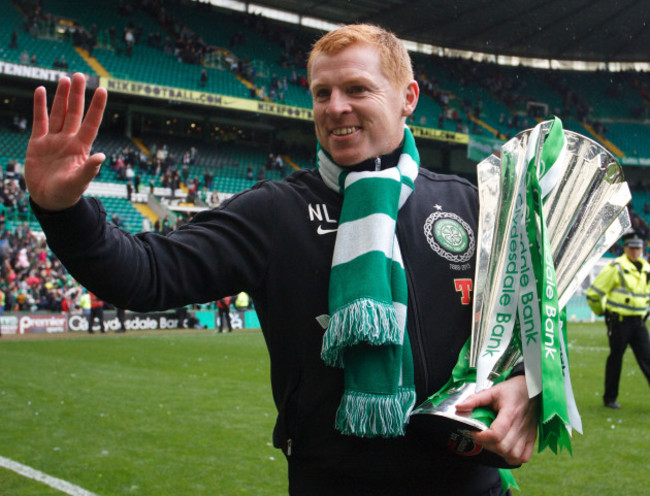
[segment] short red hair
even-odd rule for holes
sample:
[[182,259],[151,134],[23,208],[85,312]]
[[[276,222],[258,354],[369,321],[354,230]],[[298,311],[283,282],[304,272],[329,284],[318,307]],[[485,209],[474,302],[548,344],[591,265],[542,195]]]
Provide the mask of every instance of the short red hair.
[[309,55],[307,66],[308,77],[311,81],[311,72],[315,58],[322,54],[330,55],[338,53],[346,48],[355,44],[366,44],[377,48],[380,55],[381,67],[384,74],[396,88],[405,87],[414,77],[411,59],[402,42],[392,33],[378,26],[367,24],[354,24],[340,27],[326,34],[315,43]]

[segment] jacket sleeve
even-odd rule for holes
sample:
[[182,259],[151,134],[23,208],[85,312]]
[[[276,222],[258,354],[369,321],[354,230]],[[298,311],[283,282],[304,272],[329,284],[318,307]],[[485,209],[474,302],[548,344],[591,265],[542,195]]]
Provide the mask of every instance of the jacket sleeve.
[[259,188],[234,196],[221,207],[197,214],[194,220],[166,236],[154,233],[141,233],[133,235],[106,221],[106,213],[100,202],[94,198],[80,200],[76,205],[62,212],[47,213],[32,202],[32,207],[44,231],[49,246],[75,279],[102,299],[119,307],[139,311],[157,310],[216,300],[224,296],[244,291],[252,295],[262,282],[273,243],[272,221],[273,199],[269,192]]
[[586,295],[587,301],[592,311],[599,316],[604,314],[607,296],[610,291],[615,287],[618,282],[618,277],[617,264],[613,262],[604,267],[586,291]]

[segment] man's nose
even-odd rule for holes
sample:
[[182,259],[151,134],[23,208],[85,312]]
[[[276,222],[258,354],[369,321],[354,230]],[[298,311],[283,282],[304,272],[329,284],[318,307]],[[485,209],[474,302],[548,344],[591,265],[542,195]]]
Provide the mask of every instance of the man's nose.
[[346,93],[337,89],[333,89],[330,96],[327,109],[328,113],[335,115],[339,115],[350,111],[349,99]]

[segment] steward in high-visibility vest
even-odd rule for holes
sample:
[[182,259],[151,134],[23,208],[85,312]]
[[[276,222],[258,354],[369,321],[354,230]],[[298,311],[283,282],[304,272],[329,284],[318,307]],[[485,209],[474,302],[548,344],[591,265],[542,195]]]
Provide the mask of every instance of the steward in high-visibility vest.
[[241,310],[248,309],[250,306],[250,300],[249,295],[245,292],[241,292],[236,296],[235,301],[235,303],[234,303],[237,310]]
[[588,289],[586,294],[589,305],[596,315],[603,315],[606,311],[619,316],[645,316],[648,311],[648,307],[650,300],[650,291],[647,279],[650,271],[650,263],[639,257],[640,270],[625,254],[617,258],[603,269]]
[[644,241],[637,232],[624,236],[624,254],[606,266],[598,275],[586,292],[588,304],[596,315],[605,315],[608,332],[610,351],[606,364],[604,402],[607,407],[620,409],[617,399],[623,356],[628,344],[631,346],[641,369],[650,385],[650,341],[645,323],[650,305],[650,264],[642,257]]
[[85,292],[80,296],[79,301],[79,307],[81,308],[83,315],[90,315],[91,303],[91,299],[89,294]]

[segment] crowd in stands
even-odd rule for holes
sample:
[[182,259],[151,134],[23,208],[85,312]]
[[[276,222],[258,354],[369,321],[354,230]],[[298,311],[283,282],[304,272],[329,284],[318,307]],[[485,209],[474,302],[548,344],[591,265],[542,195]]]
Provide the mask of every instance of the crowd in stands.
[[[245,31],[251,29],[282,46],[281,58],[277,62],[283,67],[305,69],[305,44],[299,42],[295,34],[277,23],[273,23],[262,16],[244,13],[234,16],[242,28],[232,35],[227,48],[209,45],[186,24],[166,9],[164,0],[145,0],[136,4],[120,1],[117,7],[118,13],[127,19],[138,9],[148,14],[160,26],[160,30],[145,34],[142,24],[128,19],[119,35],[115,26],[100,29],[95,22],[88,28],[79,25],[67,23],[61,27],[63,40],[85,49],[92,56],[95,47],[112,49],[118,54],[132,56],[133,46],[143,43],[177,58],[179,62],[228,68],[235,74],[249,81],[251,97],[283,103],[289,82],[286,75],[279,79],[274,73],[268,85],[255,86],[257,69],[247,56],[239,58],[230,51],[245,40]],[[22,5],[28,13],[23,28],[32,36],[56,37],[59,18],[44,12],[40,3],[34,4],[28,0],[22,0]],[[289,83],[308,89],[306,77],[294,70]],[[24,51],[20,63],[38,65],[36,54],[30,55]],[[68,69],[68,63],[62,55],[54,61],[53,68]],[[200,86],[205,87],[208,80],[208,72],[203,70],[200,77]],[[13,32],[10,45],[17,49],[17,35]],[[197,3],[193,8],[210,8]]]
[[[73,25],[64,30],[64,38],[92,53],[95,47],[110,48],[129,57],[134,46],[143,43],[176,57],[180,62],[198,65],[218,60],[239,76],[249,81],[251,98],[283,102],[291,84],[309,91],[304,71],[309,42],[290,28],[255,14],[229,14],[241,28],[232,35],[227,47],[213,47],[167,8],[165,0],[145,0],[135,3],[122,0],[117,5],[118,13],[128,21],[119,33],[115,26],[100,28],[94,23],[88,29]],[[11,231],[4,231],[0,240],[0,254],[3,263],[0,288],[7,293],[7,309],[58,309],[66,294],[76,290],[58,261],[49,259],[42,240],[23,224]],[[191,146],[179,157],[174,156],[166,144],[153,142],[148,155],[134,147],[128,147],[109,156],[109,166],[133,193],[141,191],[143,173],[159,179],[161,184],[174,192],[184,185],[187,189],[186,200],[191,203],[200,198],[209,205],[218,204],[218,195],[214,188],[214,173],[207,168],[199,177],[191,177],[190,167],[196,164],[197,150]],[[498,123],[508,130],[501,138],[508,139],[518,131],[532,126],[538,116],[534,107],[521,112],[519,105],[528,97],[527,78],[517,76],[517,71],[503,71],[498,65],[461,59],[432,56],[427,60],[461,87],[478,86],[514,111],[498,115]],[[450,121],[458,132],[480,134],[484,130],[474,120],[483,114],[482,99],[458,98],[423,64],[415,62],[415,74],[423,94],[433,99],[442,110],[434,122],[412,122],[442,129]],[[549,113],[591,124],[596,132],[604,137],[608,127],[594,116],[591,105],[578,91],[567,84],[560,71],[539,71],[539,77],[560,96],[561,107],[549,108]],[[275,45],[281,47],[279,60],[269,61],[291,70],[290,75],[271,73],[267,84],[256,86],[257,69],[246,55],[240,59],[231,52],[246,41],[247,34],[253,31],[263,36]],[[7,166],[0,192],[0,223],[4,223],[10,212],[26,213],[29,207],[20,162],[12,159]],[[41,1],[15,0],[27,14],[22,28],[32,36],[58,37],[59,19],[42,10]],[[250,164],[245,173],[248,180],[261,180],[272,170],[286,174],[288,167],[279,153],[270,153],[265,164]],[[633,227],[650,239],[650,229],[645,219],[650,218],[650,206],[646,203],[642,212],[632,212]],[[131,19],[135,8],[147,13],[160,27],[159,31],[145,33],[142,25]],[[648,89],[645,82],[631,73],[614,76],[632,84],[648,102]],[[168,218],[160,219],[153,225],[154,231],[166,233],[188,219],[179,215],[179,221],[173,225]],[[28,121],[25,116],[17,116],[13,123],[14,132],[27,133]],[[19,57],[22,64],[38,65],[37,56],[24,50]],[[53,64],[58,68],[67,69],[65,57],[60,55]],[[15,29],[9,42],[12,49],[19,49]],[[631,117],[637,117],[648,110],[630,109]],[[202,70],[201,85],[206,87],[208,74]],[[197,3],[192,8],[210,9],[210,5]],[[616,93],[616,86],[609,86],[607,91]],[[147,186],[153,191],[153,179]]]
[[[144,43],[176,57],[183,63],[211,65],[216,61],[249,82],[250,97],[283,103],[290,84],[308,88],[304,73],[307,51],[312,40],[306,32],[293,29],[285,24],[272,21],[260,15],[245,13],[229,13],[232,23],[242,27],[232,34],[227,46],[217,47],[209,44],[169,8],[167,0],[144,0],[135,4],[121,0],[117,4],[117,13],[127,20],[120,34],[114,26],[101,29],[95,24],[87,28],[74,25],[65,27],[65,35],[74,44],[87,49],[91,54],[94,46],[102,46],[130,56],[134,45]],[[496,64],[431,55],[429,61],[456,81],[459,86],[477,85],[511,109],[515,109],[529,98],[526,77],[519,77],[516,71],[504,71]],[[488,130],[476,124],[474,117],[480,117],[482,104],[480,98],[463,100],[451,106],[449,88],[440,87],[435,75],[428,74],[421,64],[415,68],[422,92],[435,100],[443,108],[439,116],[429,116],[429,120],[437,118],[438,127],[443,128],[445,121],[452,121],[459,132],[481,134]],[[605,135],[608,129],[601,121],[593,116],[593,108],[577,90],[568,85],[561,71],[538,71],[537,77],[560,96],[563,105],[549,108],[547,112],[562,117],[574,117],[580,122],[592,124],[598,134]],[[281,49],[279,59],[268,61],[293,70],[291,77],[271,75],[267,84],[256,84],[257,69],[247,56],[238,57],[231,52],[244,42],[249,33],[260,35]],[[33,0],[18,0],[26,14],[23,28],[34,36],[38,35],[55,36],[59,20],[43,10],[41,3]],[[499,124],[507,125],[508,131],[498,137],[507,139],[520,130],[529,126],[537,116],[535,107],[499,116]],[[637,88],[642,98],[648,98],[647,82],[630,73],[624,73],[616,76],[618,82],[625,81]],[[157,31],[145,33],[142,24],[134,20],[136,10],[147,14],[161,28]],[[602,98],[615,97],[620,85],[610,84]],[[210,4],[197,2],[187,8],[206,10],[206,15],[211,15]],[[199,84],[206,86],[209,73],[202,71]],[[648,111],[641,109],[629,109],[632,117]],[[67,64],[64,58],[57,58],[57,66],[64,68]],[[435,126],[436,122],[419,122],[414,124]],[[464,111],[465,119],[457,112],[461,107]],[[28,63],[37,64],[33,54]],[[12,35],[12,47],[16,37]]]
[[68,289],[75,284],[67,277],[66,272],[58,261],[50,258],[43,236],[32,231],[26,221],[14,226],[11,221],[17,214],[26,215],[29,209],[28,195],[23,175],[23,167],[19,160],[11,159],[3,172],[0,193],[0,289],[4,296],[5,310],[45,310],[56,311],[60,309],[61,303]]
[[22,172],[22,164],[17,160],[13,159],[8,161],[5,171],[2,178],[2,186],[0,189],[0,222],[4,223],[13,213],[24,214],[29,210],[28,200],[28,196],[24,179]]
[[[214,174],[212,170],[208,169],[203,173],[203,181],[202,186],[197,177],[190,177],[189,166],[195,164],[197,151],[195,147],[190,147],[184,154],[180,163],[169,150],[166,144],[160,145],[155,141],[151,146],[149,155],[128,145],[120,152],[114,152],[109,158],[108,165],[116,173],[117,179],[127,183],[129,200],[132,192],[140,193],[141,179],[141,174],[145,173],[159,179],[162,186],[171,189],[173,195],[183,185],[188,189],[188,202],[193,203],[199,191],[199,187],[207,189],[212,188]],[[155,181],[152,179],[149,185],[151,191],[153,191]]]
[[4,294],[4,311],[44,311],[59,312],[64,308],[64,300],[74,299],[81,291],[79,284],[71,278],[63,266],[48,250],[42,233],[33,233],[26,222],[10,230],[4,229],[4,222],[0,222],[2,230],[0,237],[0,260],[2,265],[0,271],[0,289]]
[[[196,146],[190,146],[177,157],[163,140],[154,140],[149,143],[149,154],[132,146],[127,146],[110,154],[105,165],[113,171],[118,181],[123,181],[127,186],[127,196],[131,201],[133,193],[144,193],[143,186],[148,188],[151,193],[158,184],[171,190],[171,199],[180,199],[187,203],[197,203],[197,199],[209,206],[216,206],[219,202],[219,195],[215,188],[215,173],[218,173],[216,168],[208,166],[197,167],[198,153]],[[249,163],[243,177],[249,180],[262,180],[267,178],[270,171],[274,172],[271,177],[285,177],[289,171],[289,165],[284,161],[282,153],[269,152],[265,163]],[[286,145],[281,140],[274,144],[275,149],[285,149]],[[180,189],[185,191],[181,198],[175,196]],[[143,175],[149,180],[148,184],[143,184]],[[232,166],[239,165],[233,161]]]
[[[499,117],[499,124],[507,126],[508,131],[500,138],[508,139],[514,134],[533,125],[536,117],[546,117],[541,114],[541,107],[533,106],[522,109],[522,105],[535,99],[527,85],[531,78],[540,79],[560,97],[561,104],[549,106],[545,113],[556,115],[563,119],[571,117],[582,123],[591,125],[597,133],[603,136],[607,135],[607,128],[603,122],[594,115],[594,108],[580,93],[578,88],[571,87],[567,82],[563,71],[536,71],[534,75],[526,75],[527,71],[534,70],[522,68],[518,71],[504,71],[500,66],[490,63],[480,63],[460,58],[439,57],[433,54],[429,59],[437,69],[446,74],[461,87],[475,86],[483,89],[512,110],[508,114],[502,113]],[[472,117],[481,117],[482,103],[480,97],[474,100],[464,99],[453,106],[451,100],[456,97],[439,84],[435,75],[428,74],[421,64],[416,64],[415,71],[422,93],[431,97],[442,107],[443,111],[438,117],[438,127],[443,128],[445,120],[451,120],[457,123],[456,131],[482,135],[483,129],[472,125]],[[622,83],[626,83],[637,90],[642,99],[648,102],[648,81],[633,72],[614,74],[609,84],[605,88],[601,97],[606,100],[620,96]],[[637,119],[647,114],[647,108],[629,108],[629,117]],[[467,118],[464,123],[455,108],[462,108]]]
[[[201,191],[211,190],[213,186],[214,173],[212,169],[206,168],[201,177],[190,177],[190,167],[196,164],[197,151],[194,145],[185,151],[180,163],[169,150],[167,145],[154,142],[151,146],[149,155],[130,146],[125,147],[122,151],[113,153],[109,158],[108,165],[116,173],[117,179],[127,183],[129,200],[132,193],[140,192],[142,183],[141,175],[145,173],[159,179],[162,186],[171,189],[173,195],[183,184],[187,189],[187,203],[194,203],[197,196]],[[154,190],[155,180],[151,179],[149,185],[150,191]]]
[[[23,167],[20,161],[11,159],[3,171],[0,192],[0,300],[4,299],[5,305],[0,311],[48,311],[53,312],[68,311],[75,308],[84,288],[71,278],[64,267],[48,249],[42,233],[32,231],[27,221],[16,224],[11,221],[17,213],[27,215],[30,208],[23,173]],[[178,171],[165,146],[153,145],[152,155],[159,160],[164,171],[163,179],[171,174],[175,182],[185,181],[188,186],[189,195],[197,194],[199,179],[189,177],[187,166],[196,161],[196,149],[192,147],[184,154],[185,165]],[[146,154],[137,153],[133,147],[127,147],[111,157],[111,167],[122,167],[126,170],[137,170],[141,167],[151,167],[151,163]],[[157,220],[153,227],[155,232],[166,234],[189,220],[191,214],[178,214],[173,224],[168,216]],[[203,188],[212,183],[212,171],[207,171],[203,178]],[[120,227],[122,221],[114,212],[110,220]],[[213,191],[209,196],[214,205],[218,202],[217,192]],[[130,179],[137,184],[138,173]],[[124,179],[129,181],[129,174],[125,172]]]
[[[71,277],[65,268],[47,247],[43,234],[32,232],[26,222],[12,230],[6,230],[3,222],[0,222],[0,302],[4,300],[4,306],[0,307],[0,316],[5,312],[54,312],[52,313],[79,311],[83,306],[82,300],[87,291]],[[244,304],[239,300],[232,302],[238,310],[246,310],[253,307],[246,294]],[[172,230],[167,217],[161,221],[160,233],[166,234]],[[205,309],[215,309],[214,303],[210,305],[200,305]]]

